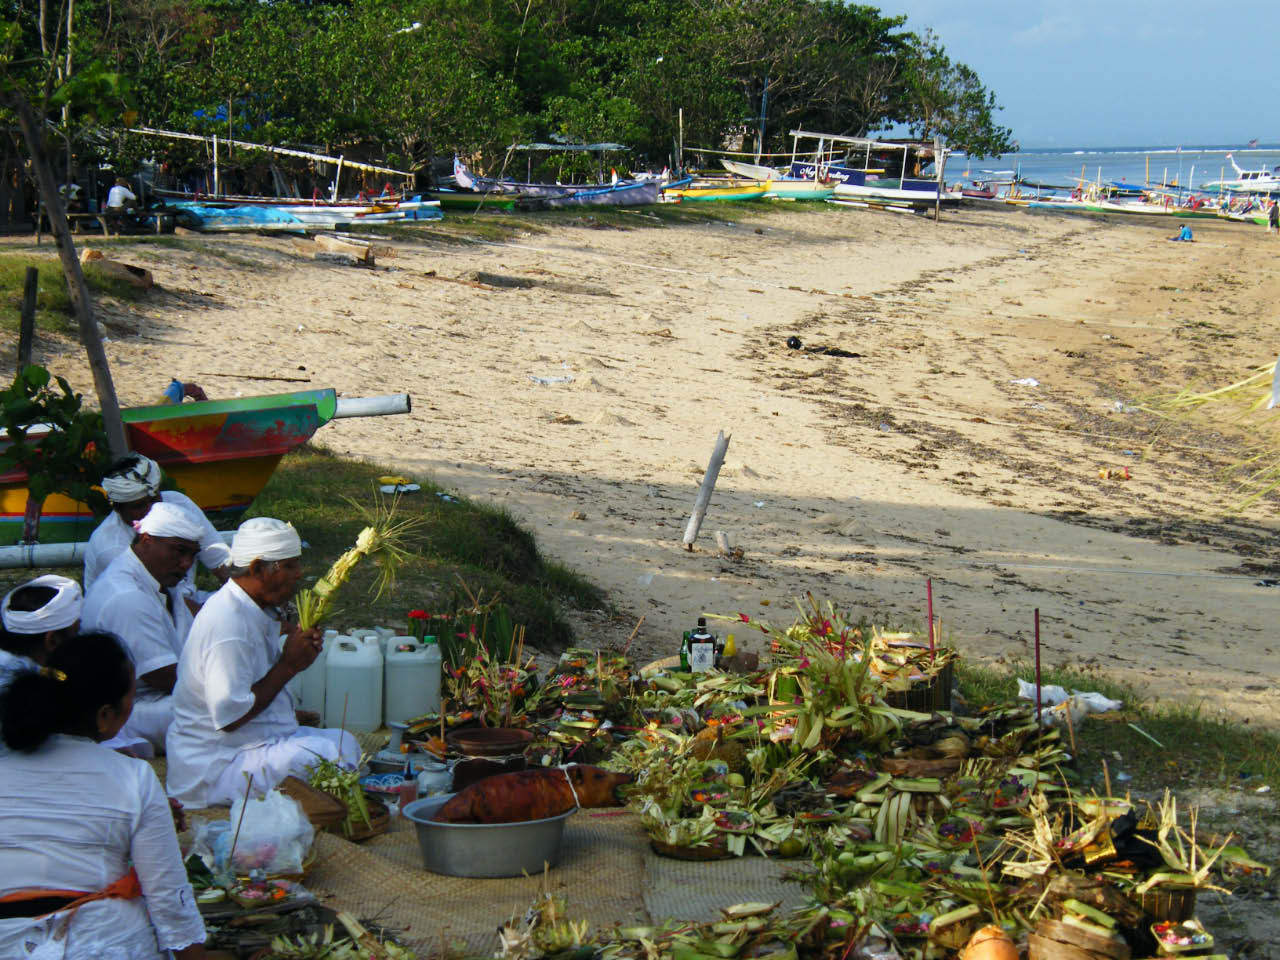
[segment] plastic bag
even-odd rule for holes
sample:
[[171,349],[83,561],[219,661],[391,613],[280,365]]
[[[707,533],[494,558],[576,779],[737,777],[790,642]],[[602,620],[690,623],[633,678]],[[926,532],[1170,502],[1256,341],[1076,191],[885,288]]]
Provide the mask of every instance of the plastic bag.
[[[267,876],[298,874],[314,840],[314,830],[298,802],[276,790],[272,790],[264,796],[250,798],[241,822],[241,812],[246,802],[243,797],[232,806],[229,820],[202,823],[197,830],[193,850],[215,875],[230,873],[242,876],[260,868]],[[233,839],[235,843],[234,858],[228,871],[228,860]],[[236,823],[241,826],[236,838]]]

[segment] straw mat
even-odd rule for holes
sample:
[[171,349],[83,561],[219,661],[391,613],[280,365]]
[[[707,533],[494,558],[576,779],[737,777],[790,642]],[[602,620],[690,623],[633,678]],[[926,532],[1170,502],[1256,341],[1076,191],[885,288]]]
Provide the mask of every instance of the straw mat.
[[421,951],[463,940],[469,952],[492,953],[498,948],[497,927],[512,917],[520,917],[545,889],[566,899],[570,919],[588,922],[593,931],[614,923],[641,924],[649,922],[643,895],[647,841],[636,816],[615,811],[581,811],[566,822],[561,863],[547,875],[494,879],[457,878],[424,871],[415,828],[402,818],[396,818],[389,833],[357,845],[328,834],[316,837],[319,859],[306,883],[327,905],[394,928],[408,928],[403,939]]
[[647,910],[652,918],[697,922],[723,919],[720,908],[748,901],[781,903],[784,909],[802,906],[807,900],[807,889],[798,883],[783,882],[782,877],[788,870],[803,868],[808,861],[780,861],[751,855],[715,861],[685,861],[659,856],[646,848],[643,899]]

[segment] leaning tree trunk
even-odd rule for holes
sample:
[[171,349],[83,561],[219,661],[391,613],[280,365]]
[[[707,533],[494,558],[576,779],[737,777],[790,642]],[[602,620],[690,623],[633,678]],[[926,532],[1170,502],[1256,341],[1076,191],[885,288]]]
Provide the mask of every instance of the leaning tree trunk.
[[121,414],[99,328],[92,311],[92,304],[77,255],[38,123],[30,104],[20,92],[10,91],[6,98],[17,114],[19,124],[31,154],[32,165],[56,241],[80,333],[93,375],[110,451],[113,457],[123,456],[129,450]]

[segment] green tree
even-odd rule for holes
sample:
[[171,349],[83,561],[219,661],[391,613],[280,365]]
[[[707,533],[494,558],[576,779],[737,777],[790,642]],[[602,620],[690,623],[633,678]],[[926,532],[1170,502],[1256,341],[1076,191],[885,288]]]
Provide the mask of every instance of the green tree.
[[976,157],[1001,154],[1012,149],[1011,131],[996,122],[995,115],[999,108],[994,94],[981,83],[976,72],[966,65],[952,62],[933,32],[926,31],[916,42],[908,69],[908,104],[911,130],[921,138],[939,137],[948,144]]

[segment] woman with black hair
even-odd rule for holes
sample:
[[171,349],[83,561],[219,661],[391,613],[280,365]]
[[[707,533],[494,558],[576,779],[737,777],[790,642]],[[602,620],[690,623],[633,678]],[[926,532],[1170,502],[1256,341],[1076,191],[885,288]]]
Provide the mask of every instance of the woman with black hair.
[[58,575],[44,575],[18,587],[6,594],[0,604],[0,669],[0,687],[16,673],[37,668],[45,663],[50,653],[63,641],[77,632],[83,605],[83,599],[79,583]]
[[131,712],[136,682],[133,662],[118,640],[110,634],[90,633],[68,639],[51,652],[44,667],[16,674],[0,696],[0,735],[8,749],[0,754],[0,956],[66,960],[161,960],[202,960],[205,931],[181,858],[168,801],[150,765],[101,747],[119,731]]

